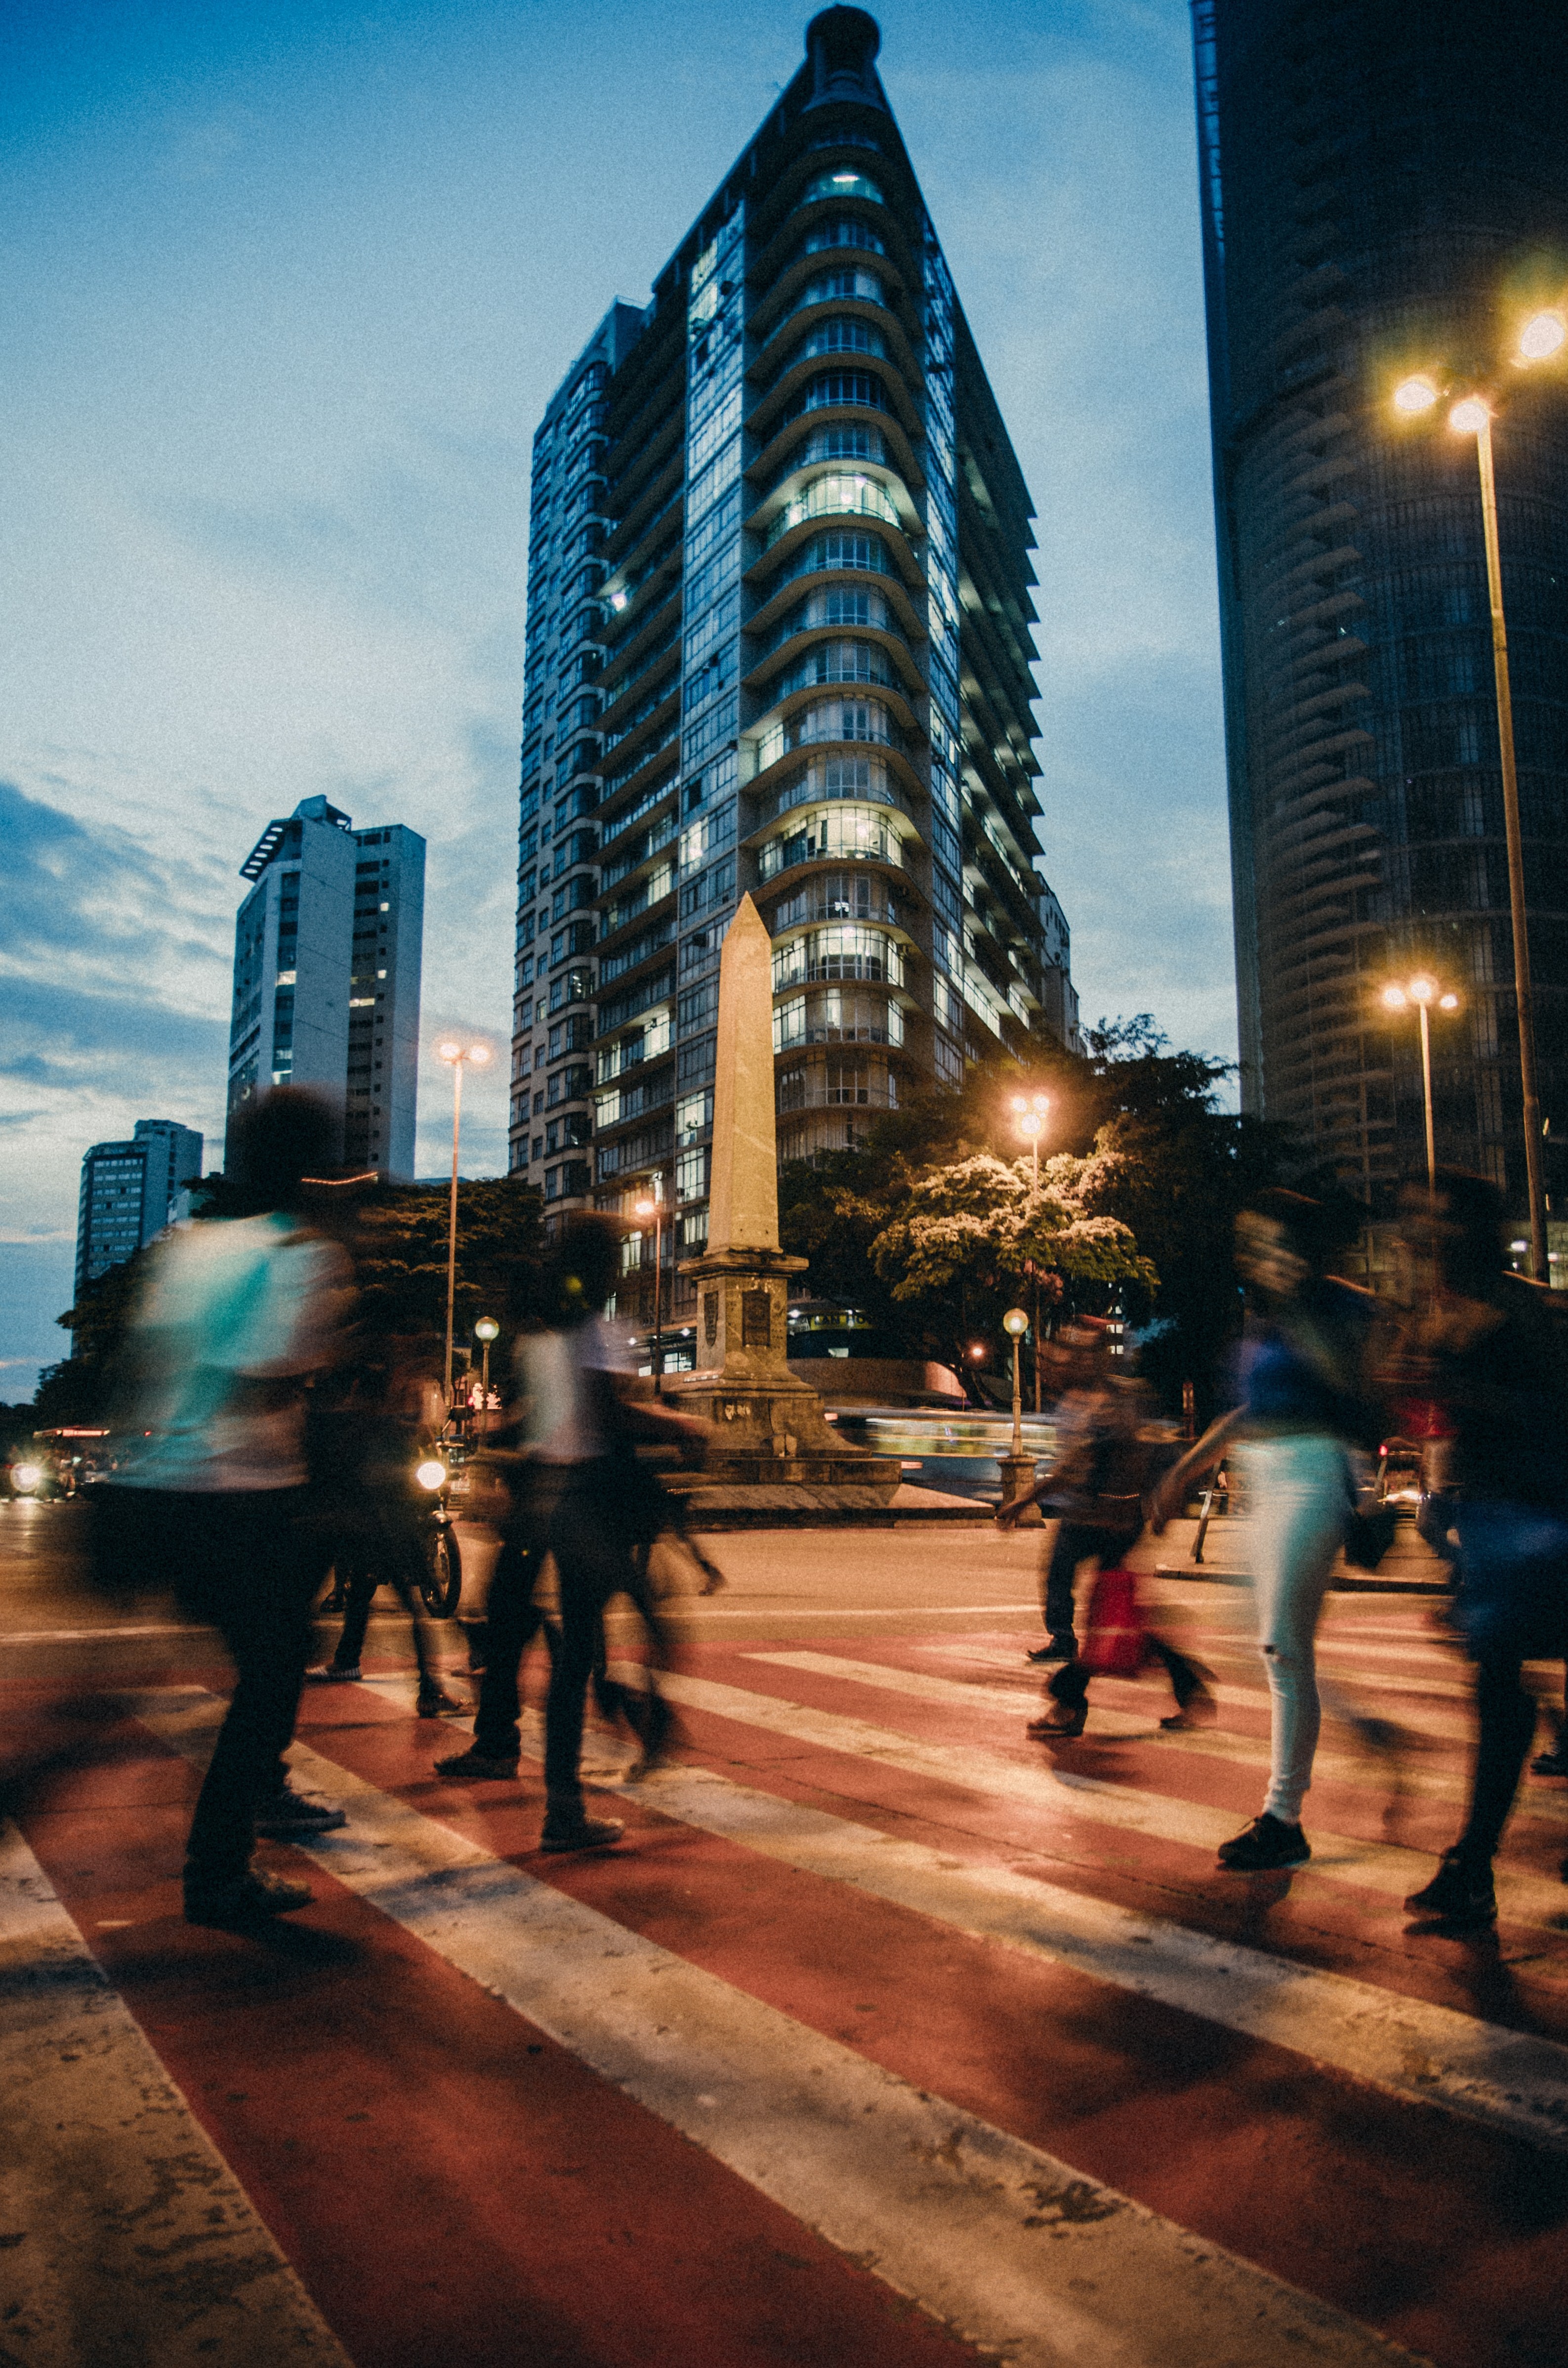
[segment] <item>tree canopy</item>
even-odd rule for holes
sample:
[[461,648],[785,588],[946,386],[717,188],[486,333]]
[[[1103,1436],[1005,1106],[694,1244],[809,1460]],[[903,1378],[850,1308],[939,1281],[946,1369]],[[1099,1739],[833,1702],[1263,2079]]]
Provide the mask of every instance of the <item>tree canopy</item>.
[[[1032,1312],[1036,1281],[1046,1306],[1091,1315],[1119,1305],[1131,1324],[1146,1329],[1145,1371],[1173,1406],[1188,1378],[1204,1402],[1240,1317],[1230,1252],[1235,1213],[1260,1189],[1281,1178],[1287,1149],[1279,1131],[1222,1109],[1219,1094],[1228,1066],[1199,1054],[1172,1051],[1146,1013],[1091,1030],[1085,1056],[1045,1046],[1028,1072],[1001,1061],[971,1066],[959,1090],[932,1088],[876,1121],[863,1148],[784,1169],[779,1210],[785,1247],[812,1260],[812,1290],[864,1305],[877,1326],[902,1338],[910,1351],[954,1362],[971,1336],[998,1346],[999,1316],[1014,1300]],[[1038,1200],[1031,1158],[1019,1158],[1014,1097],[1050,1095]]]

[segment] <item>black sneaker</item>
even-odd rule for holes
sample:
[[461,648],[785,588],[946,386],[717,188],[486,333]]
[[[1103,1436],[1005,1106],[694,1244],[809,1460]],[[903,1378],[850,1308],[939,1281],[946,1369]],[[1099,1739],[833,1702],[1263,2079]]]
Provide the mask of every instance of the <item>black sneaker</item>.
[[186,1882],[183,1913],[187,1923],[218,1929],[245,1930],[312,1904],[313,1895],[308,1884],[282,1878],[264,1870],[252,1869],[227,1883],[212,1885]]
[[471,1706],[437,1685],[420,1688],[417,1697],[416,1714],[423,1719],[466,1713]]
[[619,1820],[593,1818],[583,1815],[570,1820],[547,1818],[541,1836],[540,1847],[543,1851],[556,1854],[578,1851],[590,1851],[610,1849],[620,1839],[625,1827]]
[[1303,1863],[1311,1858],[1310,1846],[1300,1824],[1287,1824],[1266,1811],[1246,1829],[1219,1848],[1219,1864],[1232,1871],[1251,1873],[1278,1870]]
[[1072,1635],[1052,1635],[1043,1646],[1029,1651],[1025,1657],[1032,1664],[1043,1665],[1054,1662],[1070,1662],[1077,1656],[1076,1639]]
[[519,1756],[491,1755],[474,1746],[463,1751],[440,1759],[434,1763],[437,1772],[444,1777],[460,1781],[492,1780],[516,1780],[518,1770]]
[[1445,1852],[1433,1881],[1403,1901],[1407,1914],[1436,1920],[1455,1930],[1484,1930],[1495,1925],[1497,1909],[1491,1864],[1467,1862],[1458,1849]]
[[258,1835],[278,1839],[305,1838],[343,1828],[348,1823],[346,1813],[320,1797],[304,1795],[288,1786],[267,1801],[256,1811],[254,1827]]
[[1560,1747],[1554,1749],[1538,1754],[1530,1762],[1534,1774],[1550,1777],[1568,1777],[1568,1748]]

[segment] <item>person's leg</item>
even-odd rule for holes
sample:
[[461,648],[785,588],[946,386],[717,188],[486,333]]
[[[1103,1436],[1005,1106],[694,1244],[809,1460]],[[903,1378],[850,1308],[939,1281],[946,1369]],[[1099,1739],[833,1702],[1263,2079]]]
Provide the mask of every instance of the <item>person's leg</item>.
[[310,1606],[323,1569],[299,1520],[304,1492],[290,1490],[189,1500],[189,1550],[207,1565],[209,1605],[235,1664],[236,1683],[196,1806],[187,1849],[186,1886],[193,1892],[220,1890],[245,1874],[254,1843],[256,1809],[276,1795],[287,1780],[283,1755],[292,1738],[310,1639]]
[[519,1676],[522,1656],[543,1622],[534,1598],[543,1543],[536,1521],[518,1518],[507,1524],[492,1574],[488,1601],[486,1651],[474,1731],[473,1752],[490,1759],[516,1764],[520,1752]]
[[1490,1863],[1496,1851],[1516,1794],[1538,1718],[1535,1697],[1522,1683],[1522,1655],[1504,1645],[1486,1651],[1478,1663],[1476,1683],[1477,1734],[1472,1769],[1470,1813],[1457,1850],[1470,1864]]
[[339,1555],[338,1573],[346,1593],[344,1626],[330,1666],[336,1671],[358,1670],[372,1602],[379,1584],[379,1577],[363,1547],[355,1547]]
[[1347,1498],[1342,1453],[1331,1440],[1310,1437],[1248,1442],[1238,1460],[1244,1475],[1251,1534],[1250,1548],[1259,1645],[1271,1700],[1271,1773],[1262,1813],[1252,1827],[1221,1847],[1221,1863],[1246,1873],[1301,1861],[1310,1854],[1300,1822],[1322,1723],[1313,1650],[1316,1626],[1343,1531]]
[[550,1544],[556,1562],[560,1600],[560,1637],[553,1663],[546,1712],[546,1845],[565,1846],[574,1835],[600,1832],[613,1839],[621,1828],[607,1823],[601,1828],[585,1819],[579,1767],[585,1707],[604,1608],[611,1595],[626,1588],[631,1577],[627,1543],[608,1524],[600,1490],[591,1476],[594,1467],[583,1467],[562,1495],[550,1527]]
[[1074,1581],[1078,1564],[1098,1553],[1099,1542],[1097,1536],[1065,1520],[1059,1524],[1045,1578],[1044,1598],[1044,1617],[1051,1645],[1072,1652],[1075,1645]]

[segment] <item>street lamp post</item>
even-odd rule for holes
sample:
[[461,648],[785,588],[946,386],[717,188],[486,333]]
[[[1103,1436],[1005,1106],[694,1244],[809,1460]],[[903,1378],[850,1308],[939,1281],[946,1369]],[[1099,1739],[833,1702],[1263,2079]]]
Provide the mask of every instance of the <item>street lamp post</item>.
[[1458,1009],[1459,998],[1456,993],[1441,989],[1436,980],[1423,972],[1403,984],[1392,983],[1383,989],[1382,1002],[1392,1011],[1401,1011],[1414,1006],[1418,1013],[1423,1082],[1426,1156],[1429,1192],[1435,1192],[1436,1179],[1435,1132],[1428,1011],[1433,1005],[1445,1013]]
[[[1040,1191],[1040,1143],[1051,1098],[1039,1092],[1031,1097],[1014,1096],[1013,1102],[1017,1132],[1029,1144],[1033,1157],[1032,1192],[1037,1199]],[[1042,1411],[1042,1382],[1040,1354],[1040,1316],[1039,1276],[1036,1272],[1034,1283],[1034,1316],[1033,1354],[1035,1413]]]
[[662,1395],[663,1341],[662,1230],[662,1176],[655,1177],[653,1192],[634,1202],[635,1213],[645,1219],[652,1215],[654,1230],[654,1331],[652,1360],[654,1395]]
[[500,1327],[495,1319],[486,1316],[477,1320],[474,1326],[474,1335],[483,1344],[482,1390],[486,1408],[488,1407],[489,1387],[489,1360],[491,1347],[498,1336]]
[[[1550,1277],[1533,995],[1501,565],[1492,437],[1492,406],[1483,395],[1472,393],[1453,404],[1448,419],[1454,431],[1476,437],[1490,608],[1508,872],[1533,1275],[1544,1283]],[[1521,331],[1515,360],[1520,368],[1554,357],[1568,344],[1568,320],[1553,309],[1535,315]],[[1440,398],[1435,380],[1424,375],[1406,380],[1394,391],[1394,406],[1404,415],[1419,415],[1434,407]]]
[[1033,1483],[1034,1459],[1025,1457],[1021,1424],[1020,1342],[1028,1326],[1029,1317],[1022,1308],[1011,1308],[1001,1320],[1012,1347],[1012,1433],[1010,1455],[1002,1461],[1003,1503],[1009,1503]]
[[482,1068],[494,1057],[490,1044],[481,1042],[466,1042],[457,1037],[443,1037],[435,1046],[437,1056],[452,1069],[454,1087],[452,1149],[449,1208],[444,1383],[447,1406],[451,1406],[454,1352],[454,1313],[461,1088],[461,1079],[465,1065]]

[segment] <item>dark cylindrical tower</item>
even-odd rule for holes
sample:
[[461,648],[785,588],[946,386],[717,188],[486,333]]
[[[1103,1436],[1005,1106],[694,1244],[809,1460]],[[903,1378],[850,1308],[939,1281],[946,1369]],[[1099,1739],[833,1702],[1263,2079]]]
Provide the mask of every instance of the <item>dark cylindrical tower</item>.
[[1475,442],[1448,428],[1448,404],[1402,422],[1391,396],[1404,373],[1426,370],[1445,390],[1486,389],[1493,404],[1543,1105],[1550,1136],[1568,1115],[1568,358],[1523,372],[1509,361],[1525,314],[1568,296],[1568,14],[1519,0],[1195,0],[1194,9],[1244,1087],[1247,1106],[1290,1126],[1314,1161],[1379,1203],[1424,1164],[1420,1047],[1413,1018],[1389,1014],[1380,990],[1418,964],[1459,994],[1459,1012],[1433,1025],[1434,1097],[1438,1156],[1494,1175],[1524,1212],[1525,1167],[1498,736]]

